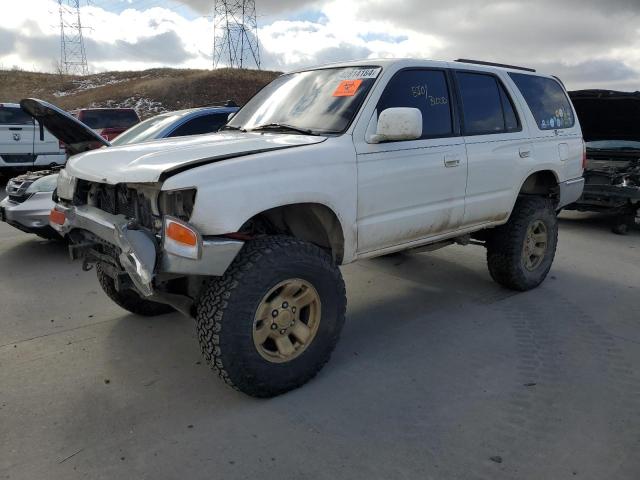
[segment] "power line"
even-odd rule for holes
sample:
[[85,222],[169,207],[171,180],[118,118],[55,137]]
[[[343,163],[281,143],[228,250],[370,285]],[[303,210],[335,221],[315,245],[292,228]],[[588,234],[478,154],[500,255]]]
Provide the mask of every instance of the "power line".
[[260,70],[260,55],[257,31],[257,24],[255,4],[255,0],[214,0],[213,23],[214,31],[213,54],[213,68],[224,65],[230,68],[244,68],[250,63],[255,63],[256,67]]
[[84,75],[88,74],[88,68],[82,31],[82,27],[80,13],[80,0],[58,0],[59,5],[60,27],[60,68],[64,73],[72,75]]

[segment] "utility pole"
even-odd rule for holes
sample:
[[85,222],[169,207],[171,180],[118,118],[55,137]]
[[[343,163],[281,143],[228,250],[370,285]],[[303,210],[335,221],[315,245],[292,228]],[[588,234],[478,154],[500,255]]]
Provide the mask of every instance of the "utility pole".
[[88,74],[88,69],[86,55],[83,38],[80,10],[80,0],[58,0],[59,5],[60,25],[60,66],[63,73],[71,75],[84,75]]
[[255,0],[215,0],[213,16],[214,33],[213,56],[213,69],[223,65],[230,68],[245,68],[250,64],[255,64],[256,68],[260,69],[260,57],[255,4]]

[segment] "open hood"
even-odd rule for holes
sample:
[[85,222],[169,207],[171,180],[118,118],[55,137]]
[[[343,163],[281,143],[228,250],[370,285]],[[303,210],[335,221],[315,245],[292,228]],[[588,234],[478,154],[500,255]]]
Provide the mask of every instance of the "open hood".
[[617,140],[640,141],[640,92],[622,92],[606,90],[582,90],[569,92],[570,97],[577,112],[585,141],[610,140]]
[[38,99],[28,98],[20,101],[21,108],[35,119],[58,139],[65,144],[69,154],[73,155],[105,146],[110,146],[110,143],[89,127],[68,113],[49,103]]
[[290,134],[228,131],[184,137],[177,137],[136,144],[132,144],[91,151],[70,158],[64,169],[71,175],[85,180],[109,184],[128,183],[154,183],[185,170],[207,164],[240,157],[319,143],[325,141],[327,137]]

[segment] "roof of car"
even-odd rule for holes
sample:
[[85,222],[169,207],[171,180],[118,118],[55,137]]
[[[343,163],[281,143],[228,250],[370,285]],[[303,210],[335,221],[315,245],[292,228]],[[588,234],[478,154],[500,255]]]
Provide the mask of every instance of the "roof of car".
[[135,111],[135,109],[130,107],[91,107],[87,108],[74,109],[70,112],[92,111]]
[[[290,73],[305,71],[315,69],[344,67],[364,67],[379,66],[384,68],[393,66],[398,68],[419,67],[464,68],[491,71],[500,70],[512,72],[527,73],[525,72],[533,73],[535,70],[524,67],[473,60],[462,61],[458,60],[452,61],[435,60],[414,58],[381,58],[379,59],[368,59],[344,62],[330,63],[303,69],[296,70]],[[551,77],[551,75],[543,74],[536,72],[538,75]]]
[[164,112],[158,115],[160,115],[186,116],[199,113],[229,113],[237,111],[241,107],[235,106],[207,106],[203,107],[199,107],[193,108],[174,111]]

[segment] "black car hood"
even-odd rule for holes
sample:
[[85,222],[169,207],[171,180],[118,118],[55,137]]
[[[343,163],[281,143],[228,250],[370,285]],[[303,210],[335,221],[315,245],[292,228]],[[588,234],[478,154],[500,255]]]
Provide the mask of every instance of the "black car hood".
[[568,92],[577,112],[585,141],[610,140],[617,140],[640,141],[640,92],[623,92],[607,90],[582,90]]
[[89,127],[68,113],[49,103],[38,99],[28,98],[20,101],[20,105],[23,110],[34,118],[62,142],[66,145],[69,154],[73,155],[105,146],[110,146],[110,143]]

